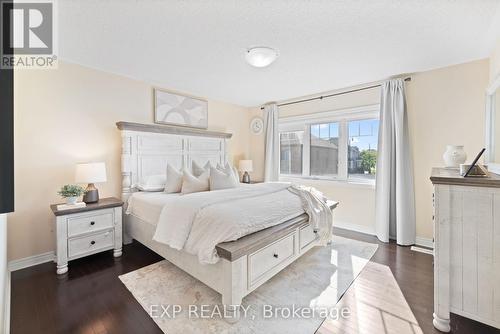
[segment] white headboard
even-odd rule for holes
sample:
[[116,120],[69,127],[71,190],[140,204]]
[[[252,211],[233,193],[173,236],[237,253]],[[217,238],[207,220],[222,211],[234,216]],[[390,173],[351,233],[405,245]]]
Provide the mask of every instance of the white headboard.
[[122,140],[122,157],[121,161],[122,183],[122,200],[126,201],[132,192],[136,191],[135,187],[142,177],[166,173],[167,162],[176,168],[191,168],[193,160],[202,166],[208,161],[215,165],[219,163],[223,164],[227,161],[226,140],[231,138],[232,134],[195,129],[161,125],[150,125],[126,122],[118,122],[116,125],[121,132]]

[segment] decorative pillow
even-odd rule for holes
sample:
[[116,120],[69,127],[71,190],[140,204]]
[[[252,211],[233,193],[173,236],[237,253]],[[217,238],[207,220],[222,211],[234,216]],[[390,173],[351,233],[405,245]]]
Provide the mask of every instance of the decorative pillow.
[[167,175],[166,182],[164,190],[165,193],[176,193],[180,192],[182,187],[183,173],[179,171],[173,167],[169,164],[167,166]]
[[205,171],[209,171],[212,166],[211,165],[210,161],[209,161],[202,167],[197,164],[196,161],[193,161],[192,164],[192,174],[197,177],[204,173]]
[[186,169],[184,169],[182,179],[182,184],[181,193],[184,194],[207,191],[209,190],[209,171],[206,171],[197,177],[192,174]]
[[237,170],[234,166],[231,166],[227,161],[224,167],[219,164],[217,165],[217,169],[218,169],[226,173],[227,174],[232,174],[235,179],[236,183],[240,183],[239,176],[239,174]]
[[240,183],[240,179],[238,171],[236,167],[234,166],[232,166],[233,172],[237,183]]
[[234,176],[231,168],[229,168],[229,174],[219,169],[215,168],[211,168],[210,173],[210,190],[217,190],[233,188],[238,187],[238,183]]
[[143,177],[137,186],[137,188],[141,191],[152,192],[159,191],[163,191],[165,187],[166,179],[166,175],[164,174],[157,174],[159,175],[154,175]]

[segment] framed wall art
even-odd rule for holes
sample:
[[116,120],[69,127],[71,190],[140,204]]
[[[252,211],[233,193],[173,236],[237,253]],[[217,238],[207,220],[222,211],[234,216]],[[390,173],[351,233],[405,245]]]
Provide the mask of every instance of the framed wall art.
[[208,126],[208,101],[188,96],[181,95],[155,88],[154,91],[154,111],[155,123],[199,128],[206,129]]

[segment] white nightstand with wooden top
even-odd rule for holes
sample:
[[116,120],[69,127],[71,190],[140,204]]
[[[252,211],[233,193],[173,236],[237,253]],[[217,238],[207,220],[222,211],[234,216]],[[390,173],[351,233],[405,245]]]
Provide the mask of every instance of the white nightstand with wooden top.
[[56,205],[51,205],[51,209],[56,217],[57,257],[57,274],[65,274],[68,270],[68,261],[83,257],[107,250],[114,249],[114,257],[119,257],[122,253],[122,210],[123,202],[115,198],[105,198],[100,200],[96,203],[90,204],[83,208],[78,208],[67,210],[58,210]]

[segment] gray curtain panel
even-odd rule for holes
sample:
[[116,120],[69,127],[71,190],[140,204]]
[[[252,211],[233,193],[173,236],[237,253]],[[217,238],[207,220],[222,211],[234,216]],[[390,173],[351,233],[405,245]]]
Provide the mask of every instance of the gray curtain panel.
[[382,84],[380,109],[381,107],[376,182],[376,233],[379,240],[387,242],[391,239],[395,239],[399,245],[411,245],[415,243],[416,233],[413,169],[409,138],[404,79],[393,79]]
[[264,106],[264,122],[266,139],[265,144],[265,182],[279,181],[279,140],[278,117],[278,107],[276,103],[271,103]]

